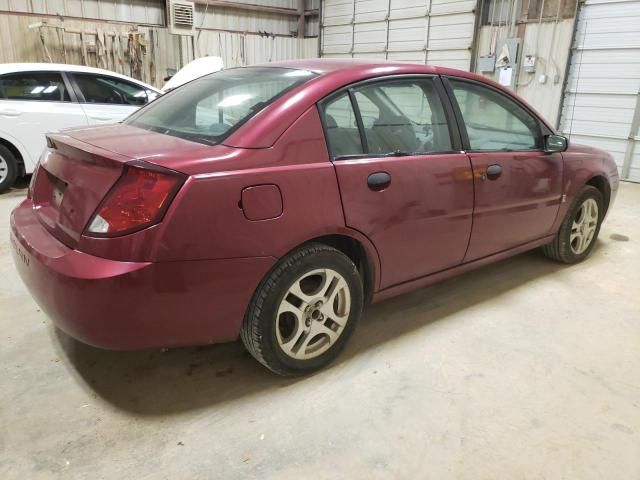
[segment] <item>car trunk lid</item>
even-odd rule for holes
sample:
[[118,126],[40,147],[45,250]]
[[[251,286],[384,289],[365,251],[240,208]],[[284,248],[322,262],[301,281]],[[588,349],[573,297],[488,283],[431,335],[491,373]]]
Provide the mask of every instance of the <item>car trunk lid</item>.
[[130,161],[130,157],[111,152],[82,142],[66,134],[52,134],[47,137],[49,147],[41,159],[31,193],[35,211],[43,225],[58,239],[72,248],[76,245],[87,223],[109,190],[122,174],[124,164]]
[[48,135],[49,146],[42,158],[39,172],[34,180],[33,195],[34,206],[41,221],[59,240],[74,248],[97,209],[105,197],[124,172],[126,163],[143,162],[188,175],[195,174],[204,169],[210,171],[212,167],[211,162],[218,163],[217,167],[222,168],[232,162],[237,150],[222,145],[212,146],[197,143],[176,137],[122,124],[66,130],[61,133]]
[[145,129],[125,124],[115,124],[101,127],[76,129],[65,132],[75,139],[85,143],[117,154],[135,159],[148,161],[172,169],[176,160],[206,158],[216,151],[217,147],[205,144],[198,143],[174,136]]

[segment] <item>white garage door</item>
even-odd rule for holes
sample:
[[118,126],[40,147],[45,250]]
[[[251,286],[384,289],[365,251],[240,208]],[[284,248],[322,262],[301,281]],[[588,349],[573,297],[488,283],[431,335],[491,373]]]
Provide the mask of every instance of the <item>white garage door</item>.
[[640,182],[640,0],[615,1],[609,0],[587,0],[580,10],[578,28],[576,32],[560,127],[561,131],[570,137],[572,141],[604,149],[614,155],[623,178]]
[[323,4],[321,40],[321,56],[328,57],[384,58],[392,60],[431,64],[469,70],[471,58],[471,46],[474,33],[475,16],[473,12],[476,0],[325,0]]

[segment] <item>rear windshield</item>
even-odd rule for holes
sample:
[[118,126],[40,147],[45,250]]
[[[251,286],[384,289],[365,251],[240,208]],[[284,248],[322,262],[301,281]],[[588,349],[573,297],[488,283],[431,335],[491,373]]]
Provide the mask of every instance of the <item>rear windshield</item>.
[[141,128],[209,145],[214,145],[220,142],[234,130],[281,95],[314,77],[316,74],[305,70],[267,67],[241,68],[227,70],[208,75],[184,85],[164,96],[159,98],[128,118],[124,123]]

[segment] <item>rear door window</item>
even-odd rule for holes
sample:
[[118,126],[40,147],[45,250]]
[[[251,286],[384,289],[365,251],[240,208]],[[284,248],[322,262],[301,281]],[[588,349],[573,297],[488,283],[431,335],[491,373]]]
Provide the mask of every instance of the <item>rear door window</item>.
[[70,102],[71,100],[62,76],[59,72],[23,72],[4,75],[0,77],[0,97],[4,99],[11,100],[48,101],[53,102]]
[[150,93],[155,97],[155,92],[151,92],[140,86],[130,82],[113,77],[100,75],[77,73],[73,73],[73,77],[86,103],[110,104],[119,105],[141,106],[147,103],[150,99]]
[[348,92],[344,92],[328,101],[324,106],[324,121],[330,153],[332,157],[340,157],[352,155],[359,155],[364,153],[355,113],[349,96]]
[[354,88],[354,95],[361,113],[368,151],[372,155],[399,154],[424,154],[451,151],[452,147],[450,134],[443,106],[432,79],[386,80]]

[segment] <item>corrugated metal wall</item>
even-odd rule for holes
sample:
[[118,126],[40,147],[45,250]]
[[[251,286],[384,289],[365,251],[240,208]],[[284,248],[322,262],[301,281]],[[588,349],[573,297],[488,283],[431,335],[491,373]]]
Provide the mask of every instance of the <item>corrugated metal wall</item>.
[[165,2],[161,0],[127,1],[119,0],[0,0],[0,11],[55,15],[70,17],[116,21],[154,25],[163,25],[165,14]]
[[[519,54],[521,58],[529,53],[538,57],[536,72],[532,74],[526,73],[522,61],[517,77],[517,85],[513,90],[537,109],[552,125],[556,124],[559,112],[566,67],[569,55],[574,26],[574,19],[558,20],[557,24],[553,21],[546,21],[539,24],[537,21],[520,25],[520,37],[522,41]],[[488,54],[490,47],[492,30],[492,26],[484,26],[480,28],[477,45],[477,53],[478,57]],[[540,83],[539,78],[543,73],[546,77],[545,83]],[[488,72],[487,77],[496,80],[496,75]],[[506,37],[506,33],[502,33],[501,38]]]
[[[0,11],[37,14],[58,15],[69,17],[154,25],[165,25],[165,0],[140,0],[136,1],[124,0],[0,0]],[[297,29],[297,18],[267,13],[241,11],[197,4],[194,19],[195,25],[213,29],[255,32],[259,30],[288,35]],[[297,9],[297,0],[232,0],[237,3]],[[319,8],[319,0],[306,0],[309,4],[307,8]],[[317,17],[314,22],[309,18],[310,26],[317,25]],[[317,35],[317,28],[315,34],[309,32],[306,36]],[[203,21],[205,9],[207,14]]]
[[[319,34],[319,24],[320,24],[318,15],[313,17],[307,17],[306,21],[305,30],[305,35],[309,37],[317,37]],[[321,6],[321,0],[305,0],[305,10],[319,10]]]
[[611,153],[615,158],[623,178],[640,182],[640,0],[587,0],[580,10],[578,29],[576,33],[561,121],[561,130],[573,141],[601,148]]
[[[317,38],[300,39],[289,37],[264,37],[234,33],[209,31],[202,31],[201,36],[194,41],[200,52],[200,56],[211,55],[222,57],[226,68],[282,60],[308,58],[317,57]],[[191,47],[187,46],[189,56],[193,57]]]
[[325,0],[322,12],[321,55],[328,57],[354,57],[379,58],[420,63],[430,63],[468,70],[470,68],[471,48],[473,42],[475,18],[474,9],[477,2],[469,0]]
[[[194,18],[194,25],[207,29],[228,30],[238,32],[253,32],[264,31],[281,35],[290,35],[297,30],[297,18],[292,16],[286,16],[268,13],[241,11],[230,9],[209,7],[205,5],[197,4]],[[296,0],[232,0],[238,3],[244,3],[264,5],[296,9]]]

